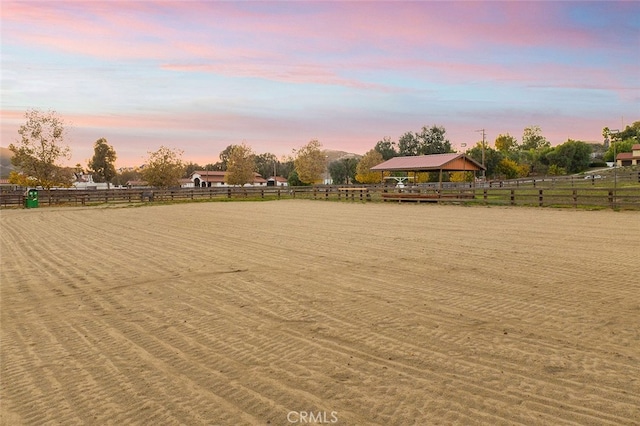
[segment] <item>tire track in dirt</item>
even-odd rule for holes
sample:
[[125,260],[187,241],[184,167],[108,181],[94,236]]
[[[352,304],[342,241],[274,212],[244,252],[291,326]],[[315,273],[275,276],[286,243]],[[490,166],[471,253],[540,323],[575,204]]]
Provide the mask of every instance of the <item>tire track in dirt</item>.
[[[640,404],[637,361],[640,307],[633,297],[639,285],[627,279],[599,281],[599,263],[607,263],[606,271],[616,270],[618,259],[634,259],[607,246],[596,256],[588,251],[585,265],[572,246],[592,246],[583,231],[595,239],[604,234],[599,224],[613,212],[578,212],[531,209],[493,209],[434,206],[368,205],[296,201],[267,203],[218,203],[131,209],[45,210],[29,217],[17,211],[2,215],[2,255],[10,248],[15,254],[2,267],[2,398],[11,402],[0,410],[3,419],[19,417],[31,424],[61,419],[66,423],[107,422],[182,424],[285,424],[288,410],[336,410],[342,424],[478,423],[519,424],[632,424]],[[101,258],[89,267],[73,254],[99,251]],[[27,267],[36,256],[42,257],[40,274]],[[383,218],[404,214],[404,224],[388,224]],[[619,233],[620,244],[634,247],[635,239]],[[559,244],[535,243],[541,234]],[[54,217],[56,227],[42,229]],[[35,231],[42,238],[36,244],[31,236]],[[555,249],[554,256],[539,253]],[[571,223],[578,215],[580,226]]]

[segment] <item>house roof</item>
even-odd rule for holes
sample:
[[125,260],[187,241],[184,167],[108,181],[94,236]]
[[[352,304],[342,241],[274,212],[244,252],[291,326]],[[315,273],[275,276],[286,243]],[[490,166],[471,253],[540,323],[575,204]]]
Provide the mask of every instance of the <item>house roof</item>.
[[400,157],[395,157],[390,159],[371,168],[371,170],[388,171],[432,171],[436,170],[457,171],[473,171],[486,169],[482,165],[464,154],[456,153],[451,153],[447,154],[440,154]]
[[633,151],[638,150],[640,150],[640,144],[634,144],[632,147],[632,149]]
[[[224,183],[227,173],[226,171],[194,171],[191,176],[190,180],[193,180],[195,175],[199,175],[200,179],[205,182],[220,183]],[[253,183],[266,183],[266,180],[258,173],[254,173],[254,178]]]
[[616,155],[616,160],[629,160],[635,158],[632,152],[623,152],[625,153],[620,153]]
[[225,176],[227,172],[225,171],[202,171],[198,170],[200,171],[195,171],[191,174],[197,174],[201,176]]

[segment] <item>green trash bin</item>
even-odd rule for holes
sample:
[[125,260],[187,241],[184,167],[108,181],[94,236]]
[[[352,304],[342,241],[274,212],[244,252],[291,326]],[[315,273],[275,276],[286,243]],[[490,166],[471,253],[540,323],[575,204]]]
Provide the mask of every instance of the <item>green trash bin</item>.
[[38,190],[34,188],[33,188],[26,190],[25,197],[25,207],[28,208],[37,208],[39,204],[38,197]]

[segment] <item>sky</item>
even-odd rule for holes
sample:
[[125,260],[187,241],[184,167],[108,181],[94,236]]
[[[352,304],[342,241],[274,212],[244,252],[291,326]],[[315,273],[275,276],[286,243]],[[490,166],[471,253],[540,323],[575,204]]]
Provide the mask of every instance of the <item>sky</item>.
[[21,1],[1,0],[1,147],[16,141],[27,109],[54,110],[70,129],[66,141],[73,153],[66,165],[86,164],[93,154],[94,141],[105,137],[118,153],[117,167],[142,165],[150,152],[162,146],[183,150],[183,160],[204,165],[218,161],[218,154],[229,145],[247,143],[256,154],[270,152],[282,158],[316,138],[324,148],[364,154],[386,136],[395,141],[404,133],[420,131],[423,126],[441,125],[455,150],[481,141],[483,128],[490,146],[498,135],[507,133],[520,140],[525,127],[537,125],[553,146],[572,140],[601,141],[602,127],[619,128],[640,120],[640,2],[636,1],[317,1]]

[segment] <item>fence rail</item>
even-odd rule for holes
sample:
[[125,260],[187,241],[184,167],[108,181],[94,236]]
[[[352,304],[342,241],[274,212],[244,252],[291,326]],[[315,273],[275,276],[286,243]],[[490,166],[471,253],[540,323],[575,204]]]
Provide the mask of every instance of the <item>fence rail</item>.
[[[441,190],[437,184],[423,184],[400,188],[382,185],[281,187],[229,187],[207,188],[83,190],[65,189],[45,190],[39,192],[39,206],[80,206],[102,204],[124,204],[237,199],[269,199],[300,198],[321,200],[380,201],[394,201],[399,202],[410,201],[444,203],[467,203],[493,205],[583,207],[634,209],[640,210],[640,184],[627,184],[623,186],[594,186],[587,184],[568,186],[549,182],[545,185],[530,183],[527,187],[521,182],[517,185],[510,184],[474,186],[448,183]],[[25,205],[24,190],[2,190],[0,194],[0,208],[20,207]]]

